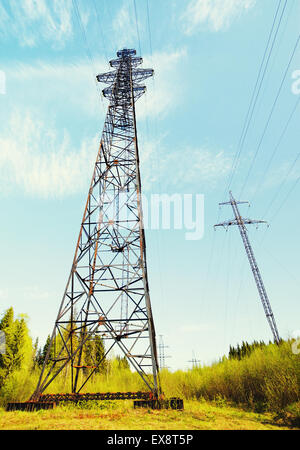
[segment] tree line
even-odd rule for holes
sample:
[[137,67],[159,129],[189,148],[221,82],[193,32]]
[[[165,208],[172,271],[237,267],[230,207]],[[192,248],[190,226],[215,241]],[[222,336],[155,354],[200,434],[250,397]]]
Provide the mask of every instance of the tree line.
[[[25,367],[32,371],[41,369],[44,364],[48,350],[49,354],[48,364],[50,364],[55,357],[55,339],[50,346],[51,340],[49,335],[44,345],[40,347],[38,338],[33,345],[27,323],[27,315],[21,315],[16,318],[12,307],[11,307],[4,312],[0,324],[0,331],[4,332],[5,340],[5,351],[0,356],[0,391],[13,373]],[[86,342],[82,356],[82,364],[85,366],[97,366],[95,373],[104,373],[110,369],[111,361],[105,357],[105,349],[101,337],[96,335]],[[118,356],[115,359],[116,366],[120,368],[129,368],[129,364],[126,358],[122,358]]]
[[[250,355],[255,349],[260,348],[264,348],[267,344],[263,341],[257,341],[255,340],[254,342],[250,344],[247,342],[242,341],[241,345],[238,344],[235,348],[234,346],[230,346],[228,357],[230,359],[235,359],[240,360]],[[271,341],[268,343],[271,344]]]

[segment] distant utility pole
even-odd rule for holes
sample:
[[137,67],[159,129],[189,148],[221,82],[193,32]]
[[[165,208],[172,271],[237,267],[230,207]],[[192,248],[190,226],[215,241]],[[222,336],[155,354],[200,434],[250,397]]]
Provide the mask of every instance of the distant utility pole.
[[192,360],[187,361],[192,364],[192,368],[196,368],[200,366],[199,365],[201,361],[196,359],[195,354],[193,351],[193,355]]
[[221,203],[218,205],[231,205],[234,213],[235,219],[228,221],[215,225],[215,227],[223,226],[224,228],[228,228],[229,226],[236,225],[238,226],[249,261],[251,269],[253,273],[259,294],[265,313],[267,319],[271,329],[274,339],[277,344],[280,342],[280,338],[274,316],[262,279],[247,233],[246,224],[253,224],[266,223],[265,221],[246,219],[241,217],[237,204],[249,204],[249,202],[236,201],[233,196],[230,190],[230,202]]
[[163,335],[160,335],[159,338],[159,343],[158,347],[159,353],[159,365],[160,369],[164,369],[169,368],[166,366],[166,362],[165,360],[166,358],[170,358],[170,356],[166,356],[165,353],[165,348],[166,348],[170,347],[165,345],[164,346]]

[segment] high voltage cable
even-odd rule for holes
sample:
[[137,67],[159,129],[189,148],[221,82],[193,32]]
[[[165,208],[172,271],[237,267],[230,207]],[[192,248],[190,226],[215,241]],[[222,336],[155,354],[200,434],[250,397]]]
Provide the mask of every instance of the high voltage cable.
[[77,2],[77,0],[72,0],[73,8],[77,17],[78,23],[82,33],[84,41],[86,53],[91,65],[92,69],[93,77],[97,92],[99,93],[99,97],[101,105],[104,111],[104,106],[101,100],[102,100],[102,94],[100,90],[99,91],[99,86],[96,79],[96,73],[95,69],[94,62],[89,46],[87,37],[84,26],[82,21]]
[[139,29],[138,24],[138,20],[137,11],[136,2],[137,1],[133,0],[134,6],[135,17],[136,27],[137,34],[139,46],[139,53],[141,56],[141,45]]
[[266,123],[261,137],[253,158],[244,183],[240,193],[240,199],[246,186],[251,173],[253,168],[258,154],[265,136],[272,117],[276,106],[284,84],[289,69],[299,43],[300,39],[300,35],[299,34],[294,47],[287,66],[285,71],[281,82],[276,96]]
[[[265,176],[269,169],[280,146],[288,128],[297,109],[299,105],[300,101],[300,96],[297,101],[290,114],[282,133],[281,134],[277,144],[275,147],[270,159],[269,160],[266,168],[264,171],[263,177],[265,178]],[[257,194],[263,183],[259,183],[255,192],[251,200],[251,203]]]
[[[238,147],[232,166],[228,184],[227,188],[225,189],[224,196],[230,188],[237,165],[239,159],[242,151],[245,140],[250,124],[262,85],[274,46],[278,33],[280,26],[282,22],[283,15],[287,5],[287,0],[286,0],[283,8],[281,14],[268,56],[267,61],[266,59],[267,53],[271,40],[282,1],[283,0],[279,0],[268,39],[265,49],[263,57],[259,70],[257,78],[245,120],[241,135],[239,140]],[[266,60],[264,71],[263,69],[265,61]],[[258,84],[259,86],[258,91],[256,92]],[[263,70],[263,74],[261,80],[260,79]]]
[[84,39],[86,52],[89,60],[90,60],[92,67],[94,67],[94,64],[92,55],[90,51],[88,42],[86,34],[82,21],[78,6],[77,1],[78,0],[72,0],[73,5],[78,21],[82,34]]
[[96,13],[97,23],[98,21],[99,30],[103,44],[105,57],[107,61],[109,59],[108,56],[106,49],[105,40],[103,30],[101,25],[100,16],[97,4],[96,4],[95,0],[91,0],[93,1],[93,5]]
[[[282,2],[282,0],[279,0],[275,13],[262,59],[253,91],[240,138],[238,143],[238,147],[231,169],[227,187],[224,192],[224,197],[230,188],[244,144],[249,128],[262,86],[267,70],[277,37],[278,33],[287,4],[287,0],[285,1],[274,35],[273,35],[279,13]],[[213,259],[214,245],[213,245],[211,250],[210,261]],[[207,283],[209,274],[207,273]],[[241,286],[240,287],[238,297],[240,292]],[[220,216],[220,211],[218,217]]]
[[150,17],[149,6],[149,2],[150,1],[146,0],[147,16],[148,29],[149,39],[150,51],[151,57],[151,59],[153,54],[152,47],[152,38],[151,34]]
[[294,168],[300,157],[300,153],[298,153],[298,154],[289,169],[289,170],[281,183],[281,184],[278,190],[277,190],[264,215],[265,218],[269,210],[281,191],[283,186]]
[[[278,214],[281,210],[291,194],[292,193],[299,182],[300,181],[300,177],[298,177],[294,183],[291,188],[288,192],[280,206],[276,211],[276,213],[272,216],[271,220],[273,221],[274,219]],[[297,158],[297,160],[299,159],[300,155],[300,153]]]

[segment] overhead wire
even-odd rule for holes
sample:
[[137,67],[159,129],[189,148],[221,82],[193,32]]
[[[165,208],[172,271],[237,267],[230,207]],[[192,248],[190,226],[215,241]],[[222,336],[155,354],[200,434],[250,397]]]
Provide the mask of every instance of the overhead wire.
[[[254,112],[261,89],[266,73],[267,69],[274,46],[282,20],[283,16],[287,3],[287,1],[285,1],[277,27],[269,53],[267,60],[266,58],[267,52],[275,26],[276,20],[278,15],[281,2],[279,2],[275,15],[272,26],[267,43],[258,75],[255,85],[250,103],[239,142],[238,146],[238,150],[235,157],[231,171],[228,184],[228,191],[232,182],[235,170],[236,170],[238,161],[240,157],[245,141]],[[263,68],[266,59],[266,63],[264,69]],[[258,90],[256,91],[258,84],[259,84]],[[284,78],[285,81],[286,74]],[[274,112],[272,110],[271,114]],[[278,95],[279,97],[280,90]],[[274,110],[275,104],[273,108]]]
[[149,0],[146,0],[147,19],[148,31],[149,38],[149,42],[151,58],[152,58],[153,51],[152,50],[152,37],[151,33],[150,18],[149,4]]
[[[282,2],[282,0],[279,0],[275,13],[271,28],[261,63],[259,69],[256,81],[246,116],[239,141],[237,151],[235,155],[229,176],[229,180],[227,186],[225,189],[224,195],[229,191],[244,145],[245,141],[249,128],[259,96],[273,50],[277,38],[278,32],[282,22],[283,15],[285,11],[287,4],[287,0],[285,1],[277,26],[272,42],[270,49],[269,48],[271,40]],[[268,48],[270,50],[267,57]]]
[[136,5],[136,1],[134,0],[133,0],[135,16],[136,28],[137,35],[139,47],[139,52],[140,56],[142,54],[141,49],[141,43],[139,30],[138,21],[137,9]]
[[[292,186],[285,197],[283,201],[280,205],[278,209],[276,211],[271,218],[271,221],[275,220],[274,219],[279,213],[282,209],[292,193],[298,184],[300,180],[300,175],[293,184]],[[296,159],[295,162],[299,160],[300,154],[299,154]],[[295,165],[294,163],[293,166]]]
[[101,23],[99,10],[98,9],[98,5],[95,0],[92,0],[94,8],[96,15],[98,25],[99,29],[99,33],[101,38],[102,44],[103,42],[103,47],[106,61],[108,61],[109,58],[107,52],[103,30]]
[[283,76],[277,93],[274,101],[269,115],[267,121],[265,125],[257,147],[249,169],[244,183],[240,193],[240,198],[244,191],[255,163],[257,157],[262,145],[265,136],[273,115],[279,98],[285,81],[291,64],[299,44],[300,38],[300,34],[299,34],[291,54]]
[[[270,158],[264,171],[263,177],[265,178],[266,174],[269,170],[274,159],[286,134],[288,128],[300,103],[300,97],[299,97],[296,102],[290,114],[282,132],[276,145],[272,153]],[[261,189],[263,185],[262,180],[257,186],[252,198],[251,201],[252,203],[254,196],[255,198],[257,194],[260,189]],[[264,218],[266,215],[265,213]]]
[[89,45],[86,33],[81,17],[78,5],[77,0],[72,0],[73,8],[75,12],[79,26],[80,29],[83,37],[85,50],[87,55],[87,57],[91,65],[93,76],[93,78],[97,92],[98,92],[99,96],[100,103],[103,110],[105,113],[105,109],[102,100],[103,100],[102,95],[102,93],[100,89],[97,81],[96,78],[97,71],[95,69],[95,65],[93,57],[89,47]]

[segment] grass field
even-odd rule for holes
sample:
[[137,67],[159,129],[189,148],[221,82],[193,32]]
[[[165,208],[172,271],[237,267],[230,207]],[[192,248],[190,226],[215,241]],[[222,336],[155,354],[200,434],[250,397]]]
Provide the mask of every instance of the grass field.
[[212,402],[186,401],[184,411],[164,410],[134,410],[132,401],[122,401],[120,402],[100,403],[89,408],[79,408],[67,406],[58,406],[54,410],[30,412],[7,412],[3,409],[0,410],[0,430],[7,430],[280,430],[287,430],[288,426],[276,422],[271,414],[259,414],[228,406],[219,406]]

